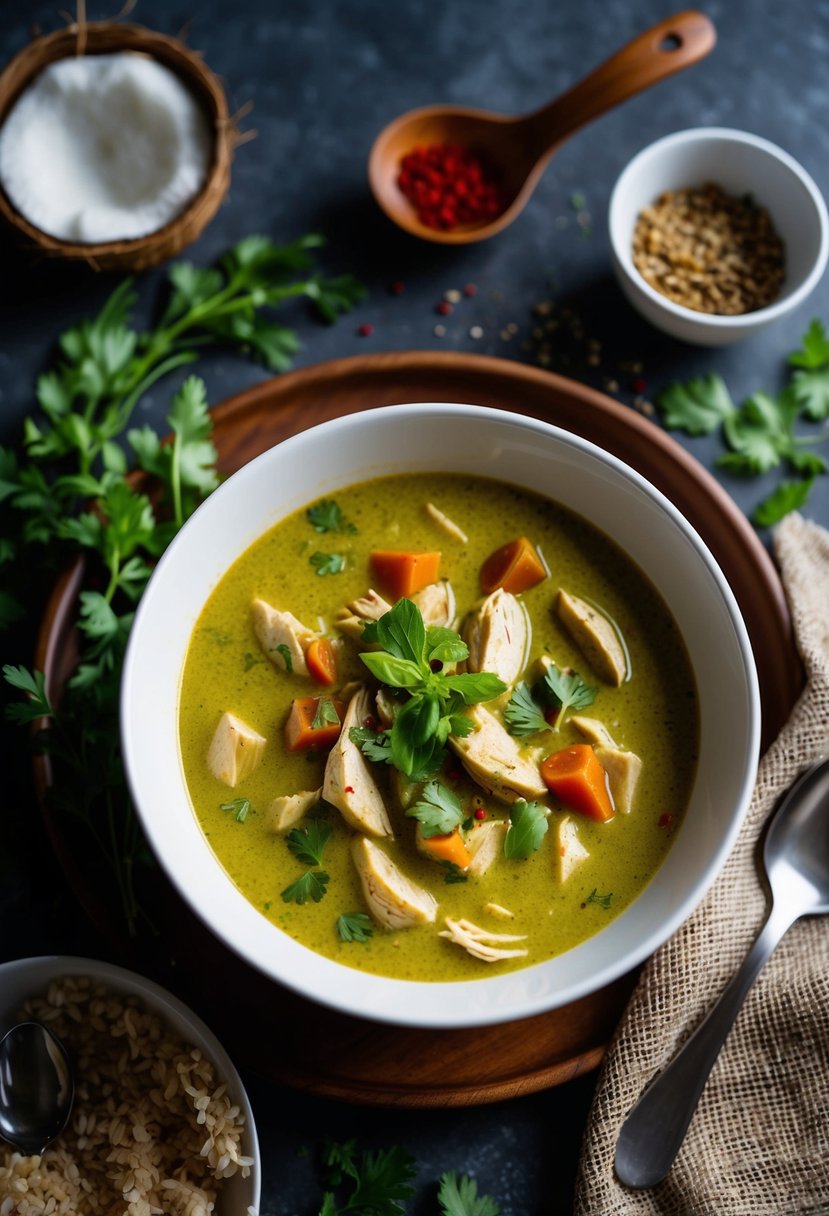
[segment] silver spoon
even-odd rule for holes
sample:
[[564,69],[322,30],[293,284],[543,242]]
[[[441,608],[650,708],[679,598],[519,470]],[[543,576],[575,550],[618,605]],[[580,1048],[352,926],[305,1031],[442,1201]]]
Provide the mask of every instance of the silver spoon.
[[620,1181],[631,1188],[651,1187],[666,1177],[678,1152],[716,1058],[754,980],[789,927],[802,916],[829,912],[829,758],[824,758],[801,775],[783,799],[771,821],[763,846],[763,862],[772,894],[768,915],[741,967],[706,1017],[674,1058],[647,1087],[625,1119],[616,1147],[615,1168]]
[[25,1022],[11,1028],[0,1042],[0,1136],[26,1155],[40,1155],[63,1130],[70,1116],[74,1095],[74,1080],[67,1053],[62,1043],[41,1023]]

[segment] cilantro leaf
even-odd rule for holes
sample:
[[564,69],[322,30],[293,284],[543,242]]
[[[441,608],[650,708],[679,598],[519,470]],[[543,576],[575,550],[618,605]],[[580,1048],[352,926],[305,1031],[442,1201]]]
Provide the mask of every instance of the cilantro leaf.
[[504,838],[504,855],[510,859],[527,859],[539,849],[548,829],[548,821],[546,808],[534,802],[519,801],[513,804],[510,813],[510,826]]
[[319,903],[326,893],[326,889],[331,877],[324,871],[309,870],[283,890],[280,894],[284,902],[304,905],[309,899]]
[[612,893],[599,895],[595,887],[585,900],[585,904],[595,904],[606,910],[610,909],[612,897]]
[[290,675],[293,671],[293,656],[287,644],[281,643],[274,648],[277,653],[279,653],[283,660],[286,672]]
[[360,912],[351,914],[343,914],[338,917],[336,924],[337,933],[341,941],[363,943],[368,941],[373,935],[374,929],[370,916],[365,913]]
[[597,688],[585,684],[577,672],[562,672],[555,664],[550,664],[540,684],[540,690],[545,700],[559,712],[554,729],[558,729],[564,720],[565,715],[569,710],[585,708],[594,703],[597,693]]
[[788,361],[790,365],[807,369],[817,369],[829,364],[829,338],[821,321],[815,318],[811,322],[802,340],[801,348],[789,355]]
[[534,699],[530,689],[526,682],[522,681],[517,686],[504,712],[504,718],[510,733],[516,737],[526,737],[541,731],[550,729],[550,725],[544,716],[539,705]]
[[315,569],[318,576],[341,573],[345,566],[345,558],[342,554],[315,552],[309,559],[310,563]]
[[46,690],[44,673],[38,670],[30,671],[25,667],[6,664],[3,668],[4,679],[12,687],[25,694],[26,701],[12,703],[6,707],[6,717],[11,721],[21,724],[27,724],[43,717],[54,717],[55,710],[51,703]]
[[441,1175],[438,1194],[441,1216],[500,1216],[500,1207],[490,1196],[484,1195],[479,1196],[475,1179],[463,1174],[458,1179],[453,1171]]
[[322,862],[322,855],[326,845],[331,837],[333,830],[329,824],[322,819],[313,819],[306,827],[292,829],[286,836],[286,844],[293,855],[302,863],[308,866],[319,866]]
[[356,744],[367,758],[375,762],[392,763],[390,734],[386,731],[377,732],[367,727],[352,727],[349,731],[349,739]]
[[406,816],[417,819],[420,825],[421,835],[425,838],[449,834],[464,821],[464,815],[460,801],[455,793],[437,780],[431,780],[425,786],[418,800],[406,809]]
[[791,512],[799,509],[805,505],[811,491],[814,478],[806,478],[796,481],[789,480],[781,482],[775,490],[754,509],[751,518],[756,525],[762,527],[771,527]]
[[320,533],[333,532],[356,534],[358,529],[351,523],[346,520],[339,505],[334,500],[323,500],[307,509],[306,515],[315,531]]
[[712,373],[707,376],[692,379],[683,384],[675,383],[663,391],[657,398],[656,403],[662,414],[665,425],[672,429],[683,430],[693,437],[710,433],[730,415],[735,407],[724,381],[718,374]]
[[468,882],[468,876],[458,864],[450,860],[446,859],[438,862],[445,871],[444,882],[449,885],[463,883]]
[[816,370],[799,370],[792,375],[792,391],[805,416],[815,421],[819,421],[829,417],[829,367]]
[[404,1211],[403,1202],[415,1193],[410,1183],[416,1173],[414,1161],[410,1154],[397,1145],[388,1149],[375,1152],[366,1151],[351,1162],[354,1171],[349,1173],[354,1182],[354,1187],[345,1205],[340,1207],[340,1212],[361,1216],[403,1216]]
[[[763,392],[757,392],[747,399],[740,408],[725,421],[724,429],[727,440],[733,451],[739,454],[750,473],[760,473],[768,471],[778,465],[790,446],[791,438],[791,427],[798,407],[792,397],[781,394],[775,398]],[[738,462],[723,459],[719,462],[735,471],[739,470]]]

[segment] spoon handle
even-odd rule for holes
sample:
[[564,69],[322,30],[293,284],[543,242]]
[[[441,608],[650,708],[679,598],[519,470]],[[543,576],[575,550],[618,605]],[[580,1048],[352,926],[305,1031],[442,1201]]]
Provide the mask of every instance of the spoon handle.
[[686,11],[662,21],[631,41],[569,90],[541,109],[526,117],[527,124],[537,145],[538,154],[550,151],[582,126],[628,98],[700,60],[712,50],[716,41],[715,27],[703,13]]
[[784,907],[773,906],[741,967],[703,1021],[672,1060],[647,1087],[626,1118],[617,1141],[615,1160],[616,1174],[625,1185],[635,1188],[651,1187],[666,1176],[679,1150],[713,1065],[751,986],[781,938],[797,917]]

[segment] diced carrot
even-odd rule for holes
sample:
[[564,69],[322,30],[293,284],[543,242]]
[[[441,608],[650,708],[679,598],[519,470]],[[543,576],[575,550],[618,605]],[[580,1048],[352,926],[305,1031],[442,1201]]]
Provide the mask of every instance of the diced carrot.
[[604,823],[614,817],[615,810],[606,772],[598,759],[592,746],[588,744],[575,744],[549,755],[540,766],[541,777],[547,786],[564,805],[588,817]]
[[438,577],[441,555],[439,551],[420,552],[383,550],[375,550],[370,553],[370,568],[385,593],[395,601],[410,596],[419,590],[437,581]]
[[305,659],[309,674],[317,683],[328,686],[333,685],[337,679],[337,663],[335,650],[330,640],[326,638],[312,640],[305,653]]
[[[322,750],[330,749],[337,740],[340,734],[343,714],[343,706],[341,702],[327,697],[304,697],[294,699],[285,726],[285,736],[286,746],[289,751],[307,750],[312,748]],[[322,700],[328,701],[337,715],[337,722],[324,722],[317,727],[313,726]]]
[[517,594],[537,584],[547,577],[547,572],[535,547],[527,537],[522,536],[504,545],[492,553],[483,564],[480,571],[480,584],[483,592],[488,595],[499,587],[513,594]]
[[429,837],[419,836],[418,845],[421,851],[439,861],[449,861],[463,870],[470,864],[471,858],[458,828],[455,828],[451,833]]

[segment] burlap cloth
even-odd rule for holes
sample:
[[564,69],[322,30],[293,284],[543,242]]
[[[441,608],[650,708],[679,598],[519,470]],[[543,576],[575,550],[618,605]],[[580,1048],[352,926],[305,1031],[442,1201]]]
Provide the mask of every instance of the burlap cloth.
[[773,540],[808,682],[783,731],[761,762],[756,789],[740,836],[719,878],[696,913],[647,963],[605,1059],[584,1139],[576,1196],[576,1216],[781,1216],[829,1213],[829,918],[805,918],[791,927],[753,987],[712,1072],[683,1145],[668,1178],[650,1190],[633,1191],[620,1184],[612,1171],[616,1141],[624,1117],[656,1070],[664,1066],[695,1027],[743,959],[765,915],[766,898],[756,870],[757,840],[773,805],[803,767],[818,757],[829,746],[829,531],[794,514],[779,524]]

